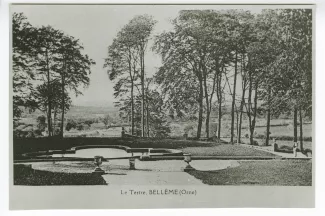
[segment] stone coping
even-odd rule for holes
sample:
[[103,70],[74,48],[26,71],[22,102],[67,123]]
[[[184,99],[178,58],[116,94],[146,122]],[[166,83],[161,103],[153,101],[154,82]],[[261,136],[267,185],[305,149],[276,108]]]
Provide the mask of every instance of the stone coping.
[[86,145],[82,146],[77,146],[67,150],[56,150],[42,151],[26,153],[22,155],[27,159],[17,160],[14,161],[31,161],[35,162],[52,161],[92,161],[94,157],[84,158],[69,157],[59,158],[52,158],[52,154],[75,154],[75,152],[82,149],[99,148],[105,148],[122,149],[128,153],[132,153],[132,156],[127,157],[105,158],[103,160],[108,160],[125,159],[136,158],[140,159],[142,156],[133,156],[133,153],[148,153],[150,158],[150,153],[154,153],[158,156],[164,157],[165,156],[182,156],[183,152],[179,150],[175,149],[155,148],[131,148],[126,146],[118,145]]

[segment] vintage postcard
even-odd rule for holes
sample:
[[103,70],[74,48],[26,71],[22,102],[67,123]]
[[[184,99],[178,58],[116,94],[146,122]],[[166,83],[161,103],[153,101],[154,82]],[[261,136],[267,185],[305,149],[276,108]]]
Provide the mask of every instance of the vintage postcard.
[[10,209],[97,209],[255,207],[314,207],[314,87],[314,25],[315,5],[176,5],[160,4],[154,5],[30,4],[11,4],[10,8],[11,84],[10,205]]

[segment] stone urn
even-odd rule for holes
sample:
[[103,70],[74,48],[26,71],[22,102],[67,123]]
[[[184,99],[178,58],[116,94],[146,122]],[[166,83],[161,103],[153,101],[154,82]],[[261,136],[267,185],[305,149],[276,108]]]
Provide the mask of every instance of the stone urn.
[[129,158],[129,162],[130,170],[135,170],[135,158]]
[[100,174],[104,174],[106,172],[100,168],[100,166],[102,163],[102,161],[103,157],[101,156],[94,156],[94,163],[96,167],[93,172],[94,173]]
[[184,160],[189,166],[189,163],[193,160],[191,158],[191,154],[184,154]]
[[187,164],[187,165],[184,169],[185,173],[187,171],[193,170],[193,168],[190,164],[191,160],[192,162],[191,154],[183,154],[184,158],[184,160]]

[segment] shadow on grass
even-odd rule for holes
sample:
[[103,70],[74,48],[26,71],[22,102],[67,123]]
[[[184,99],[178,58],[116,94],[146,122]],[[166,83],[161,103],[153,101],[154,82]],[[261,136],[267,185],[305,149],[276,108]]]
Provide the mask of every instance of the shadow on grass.
[[29,166],[19,165],[14,165],[14,185],[26,185],[35,186],[58,185],[107,185],[106,181],[104,180],[102,176],[98,174],[88,173],[64,173],[54,172],[35,170]]
[[105,175],[128,175],[124,173],[104,173],[106,174],[102,174]]

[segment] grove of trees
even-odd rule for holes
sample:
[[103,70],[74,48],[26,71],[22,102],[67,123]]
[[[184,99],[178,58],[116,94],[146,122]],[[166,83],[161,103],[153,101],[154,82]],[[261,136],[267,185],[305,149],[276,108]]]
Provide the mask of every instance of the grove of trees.
[[[81,94],[80,87],[85,87],[89,85],[89,75],[91,71],[91,67],[95,62],[82,52],[83,47],[79,40],[71,36],[65,34],[65,33],[50,26],[46,26],[36,27],[31,25],[23,13],[14,13],[12,19],[12,53],[13,57],[12,61],[13,73],[13,111],[14,121],[20,120],[23,108],[27,108],[32,111],[37,109],[43,112],[46,116],[48,136],[50,137],[56,135],[63,137],[65,114],[70,107],[71,103],[71,99],[69,94],[73,93],[77,96]],[[55,133],[56,120],[60,122],[59,134]],[[41,118],[43,126],[45,118]]]
[[[119,107],[120,117],[130,121],[132,135],[144,137],[166,137],[170,132],[170,119],[188,119],[195,121],[196,138],[215,136],[221,138],[223,117],[228,109],[230,118],[230,143],[241,142],[244,120],[248,125],[250,144],[254,143],[257,118],[266,117],[265,145],[269,145],[271,125],[271,119],[284,114],[293,120],[293,141],[297,143],[300,134],[300,148],[303,149],[303,119],[312,119],[312,9],[267,9],[255,14],[246,10],[181,10],[177,17],[171,20],[172,29],[154,35],[157,22],[151,15],[137,15],[123,26],[109,45],[104,65],[110,80],[114,82],[114,95],[117,99],[116,106]],[[39,110],[45,114],[37,120],[39,130],[47,129],[49,137],[58,135],[63,138],[65,115],[71,105],[71,94],[82,95],[81,88],[90,85],[89,75],[94,61],[83,51],[84,47],[78,39],[50,26],[37,27],[30,24],[23,13],[14,13],[12,19],[13,114],[15,123],[21,118],[24,109]],[[152,51],[161,58],[161,64],[157,71],[149,71],[147,54]],[[211,116],[217,116],[217,131],[211,131]],[[65,126],[70,129],[77,126],[76,122],[70,122]],[[107,115],[103,120],[107,128],[111,119]]]
[[[136,16],[120,30],[109,47],[105,65],[110,80],[115,82],[115,95],[118,99],[117,105],[122,113],[131,121],[132,135],[138,134],[145,137],[167,134],[169,129],[166,119],[170,117],[197,119],[197,139],[204,133],[206,137],[211,137],[209,129],[211,114],[216,113],[218,117],[218,127],[216,135],[219,139],[222,124],[223,108],[230,101],[231,125],[230,137],[232,143],[240,141],[242,124],[244,115],[248,118],[251,145],[253,141],[257,117],[261,112],[265,114],[267,124],[265,144],[269,145],[270,119],[282,114],[291,115],[294,123],[293,135],[295,143],[298,139],[298,124],[300,128],[300,136],[301,150],[303,146],[302,133],[303,118],[312,118],[312,9],[268,9],[256,14],[243,10],[188,10],[180,11],[177,17],[171,21],[173,29],[157,35],[152,35],[156,22],[153,18],[147,15]],[[153,42],[152,51],[161,56],[162,64],[152,78],[146,77],[145,54],[148,49],[149,40]],[[205,132],[201,131],[205,124]]]

